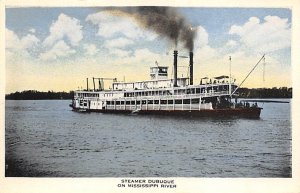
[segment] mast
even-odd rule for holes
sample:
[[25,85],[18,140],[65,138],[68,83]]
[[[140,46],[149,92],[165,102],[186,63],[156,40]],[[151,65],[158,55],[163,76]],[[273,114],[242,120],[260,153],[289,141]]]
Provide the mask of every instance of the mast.
[[93,86],[95,92],[95,80],[93,76]]
[[89,89],[88,78],[87,79],[87,92]]
[[232,93],[231,88],[232,90],[231,83],[231,56],[229,56],[229,87],[230,99],[231,97],[231,91]]
[[265,64],[265,59],[264,57],[263,70],[263,83],[265,80],[265,68],[266,62]]

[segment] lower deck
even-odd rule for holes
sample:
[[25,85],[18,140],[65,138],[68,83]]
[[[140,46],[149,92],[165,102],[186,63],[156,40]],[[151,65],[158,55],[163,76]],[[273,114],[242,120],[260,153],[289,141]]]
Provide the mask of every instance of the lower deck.
[[100,110],[128,110],[132,111],[139,110],[195,110],[208,109],[212,109],[218,106],[222,103],[224,107],[230,107],[231,103],[227,100],[223,99],[221,101],[218,97],[200,98],[174,98],[173,99],[167,98],[163,98],[133,99],[129,100],[124,99],[112,100],[102,100],[97,98],[91,99],[92,98],[86,99],[82,99],[78,98],[73,100],[72,105],[73,107],[81,109]]

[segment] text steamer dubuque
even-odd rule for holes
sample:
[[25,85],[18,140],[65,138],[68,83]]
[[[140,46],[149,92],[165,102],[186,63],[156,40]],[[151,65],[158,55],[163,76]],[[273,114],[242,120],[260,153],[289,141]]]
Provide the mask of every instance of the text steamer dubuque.
[[[156,65],[155,67],[150,67],[150,74],[151,80],[147,81],[131,82],[118,82],[117,79],[113,79],[112,87],[108,90],[104,90],[104,82],[105,78],[93,78],[93,89],[88,89],[88,78],[87,81],[87,89],[75,91],[71,106],[74,110],[88,112],[119,113],[154,114],[165,115],[171,115],[207,117],[213,117],[228,116],[252,118],[259,118],[261,110],[256,104],[242,103],[237,103],[237,99],[238,95],[236,91],[241,85],[237,86],[230,76],[221,76],[210,79],[206,77],[201,79],[201,84],[193,85],[193,52],[190,52],[189,68],[190,76],[185,78],[177,78],[177,63],[178,51],[174,50],[174,60],[173,69],[174,67],[173,79],[168,79],[168,67]],[[99,87],[95,89],[95,80],[98,80]]]

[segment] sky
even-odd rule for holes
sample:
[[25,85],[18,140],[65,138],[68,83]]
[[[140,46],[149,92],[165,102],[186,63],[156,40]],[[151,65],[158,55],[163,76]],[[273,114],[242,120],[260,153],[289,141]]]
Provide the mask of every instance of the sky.
[[[168,39],[143,26],[132,18],[111,14],[102,8],[91,7],[79,8],[23,8],[6,8],[5,50],[6,62],[6,93],[26,90],[53,91],[68,91],[86,87],[86,78],[98,77],[115,78],[122,81],[150,80],[149,69],[157,61],[159,65],[169,66],[169,78],[172,78],[173,50],[177,49],[180,56],[188,56],[188,52],[180,42],[177,46]],[[231,66],[231,73],[238,85],[244,78],[262,56],[266,53],[266,58],[244,83],[243,87],[255,88],[270,87],[292,87],[291,66],[291,10],[282,8],[187,8],[175,7],[176,11],[188,21],[196,35],[194,39],[194,84],[199,83],[202,77],[213,77],[223,75],[229,75]],[[178,77],[187,77],[189,60],[185,58],[178,58]],[[229,55],[233,59],[229,63]]]

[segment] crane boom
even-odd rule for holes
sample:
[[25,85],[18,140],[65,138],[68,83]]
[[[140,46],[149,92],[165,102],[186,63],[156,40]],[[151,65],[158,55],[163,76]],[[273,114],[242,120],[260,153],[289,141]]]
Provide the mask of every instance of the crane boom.
[[252,69],[243,80],[239,86],[230,94],[230,97],[237,91],[246,80],[255,69],[261,61],[265,58],[265,54],[264,54]]

